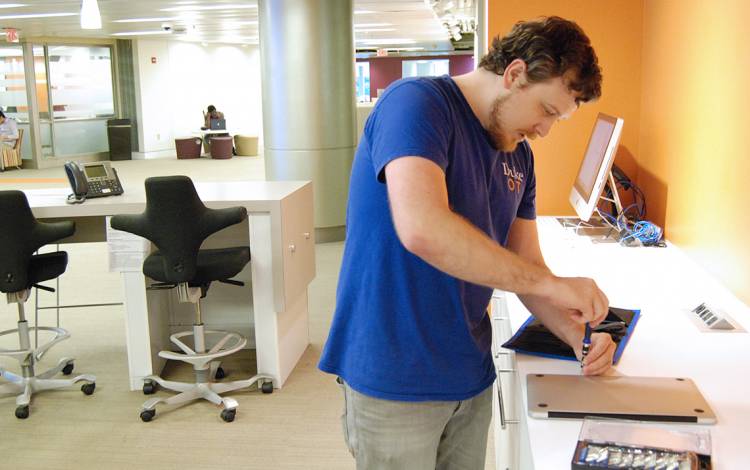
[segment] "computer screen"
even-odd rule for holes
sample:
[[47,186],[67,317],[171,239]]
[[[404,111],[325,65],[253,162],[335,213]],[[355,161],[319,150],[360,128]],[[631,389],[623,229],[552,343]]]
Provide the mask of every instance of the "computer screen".
[[574,207],[579,218],[584,221],[588,221],[596,209],[599,198],[606,183],[614,158],[621,134],[623,123],[622,119],[600,113],[596,120],[580,167],[570,194],[570,203]]

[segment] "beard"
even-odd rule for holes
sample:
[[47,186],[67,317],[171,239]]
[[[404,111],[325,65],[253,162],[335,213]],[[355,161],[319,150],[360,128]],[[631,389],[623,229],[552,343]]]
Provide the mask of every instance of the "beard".
[[496,98],[492,106],[488,131],[494,147],[498,150],[505,152],[511,152],[515,150],[519,142],[516,139],[508,137],[503,115],[503,110],[509,97],[507,94],[506,96]]

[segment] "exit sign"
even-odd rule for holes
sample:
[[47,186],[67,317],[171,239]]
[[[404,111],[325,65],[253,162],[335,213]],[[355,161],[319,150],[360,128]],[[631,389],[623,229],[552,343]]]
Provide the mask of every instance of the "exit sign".
[[12,28],[6,28],[5,31],[6,41],[15,43],[19,42],[18,34],[16,29]]

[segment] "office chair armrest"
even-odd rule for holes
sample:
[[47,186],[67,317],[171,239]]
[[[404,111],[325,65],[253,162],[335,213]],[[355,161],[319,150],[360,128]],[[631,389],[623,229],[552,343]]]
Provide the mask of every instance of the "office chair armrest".
[[206,237],[222,229],[239,223],[243,221],[247,218],[247,209],[244,207],[229,207],[231,208],[219,209],[212,209],[208,210],[201,221],[202,224],[205,229]]
[[71,221],[62,221],[58,222],[38,222],[36,229],[36,234],[35,238],[40,247],[45,245],[62,239],[71,236],[75,231],[75,223]]
[[134,234],[151,240],[149,237],[150,233],[144,225],[144,219],[142,214],[119,214],[111,217],[110,222],[110,226],[114,229]]

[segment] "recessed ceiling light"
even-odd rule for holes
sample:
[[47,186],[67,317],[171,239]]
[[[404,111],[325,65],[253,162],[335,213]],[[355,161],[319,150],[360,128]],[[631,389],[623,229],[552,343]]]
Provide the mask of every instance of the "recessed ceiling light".
[[135,18],[127,19],[113,20],[112,23],[128,23],[147,22],[151,22],[174,21],[180,18],[172,17],[158,17],[154,18]]
[[156,30],[151,30],[147,31],[138,31],[122,32],[110,34],[113,36],[125,36],[148,35],[153,35],[172,34],[172,31]]
[[390,23],[362,23],[358,24],[354,24],[354,28],[371,27],[379,27],[392,26],[392,24]]
[[34,13],[32,14],[24,14],[8,15],[0,16],[0,20],[17,19],[26,19],[37,18],[54,17],[79,16],[79,13]]
[[388,32],[395,31],[395,28],[382,28],[356,29],[355,27],[355,33],[364,32]]
[[423,50],[426,48],[422,47],[408,47],[406,48],[387,48],[388,51],[416,51]]
[[160,9],[159,11],[166,11],[164,12],[173,11],[183,12],[190,11],[201,11],[220,10],[243,9],[258,9],[257,5],[243,4],[221,4],[219,5],[187,5]]

